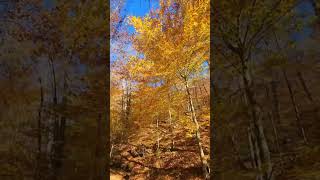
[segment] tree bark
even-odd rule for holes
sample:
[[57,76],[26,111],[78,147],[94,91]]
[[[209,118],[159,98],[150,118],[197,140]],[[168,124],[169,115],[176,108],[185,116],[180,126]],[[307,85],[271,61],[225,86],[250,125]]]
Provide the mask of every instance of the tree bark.
[[42,116],[43,102],[44,98],[43,91],[43,87],[41,77],[39,77],[40,91],[40,103],[38,113],[38,141],[37,158],[37,165],[36,169],[35,178],[36,180],[40,180],[42,179],[41,172],[41,163],[42,145],[42,132],[41,134],[42,128]]
[[252,133],[250,127],[248,127],[248,134],[249,146],[251,161],[252,168],[255,169],[257,168],[257,164],[255,156],[254,146],[253,144]]
[[131,108],[131,83],[127,83],[126,92],[126,103],[125,108],[126,106],[125,110],[126,108],[125,115],[126,113],[125,117],[126,123],[125,121],[126,129],[129,130],[130,128],[130,124],[131,124],[130,120]]
[[[63,155],[65,140],[65,136],[66,118],[63,111],[60,113],[63,114],[59,117],[55,117],[54,126],[54,137],[53,156],[53,169],[54,175],[57,179],[61,176],[60,172],[63,164]],[[64,76],[64,84],[63,95],[61,104],[64,112],[65,109],[66,111],[67,105],[67,100],[68,96],[67,94],[68,88],[67,79],[67,75],[65,71]],[[57,100],[57,97],[54,98]],[[57,102],[54,104],[57,105]],[[56,97],[56,92],[55,95]]]
[[287,85],[287,87],[289,91],[292,104],[294,108],[296,120],[298,125],[299,131],[300,129],[300,134],[302,137],[305,144],[307,144],[307,139],[305,133],[305,131],[303,127],[301,122],[300,113],[296,103],[296,101],[293,93],[291,84],[287,76],[285,69],[282,69],[283,74]]
[[[282,154],[280,146],[278,133],[277,126],[275,122],[276,119],[280,117],[277,116],[279,116],[278,111],[274,110],[276,108],[274,107],[273,106],[271,113],[269,110],[267,113],[268,117],[271,121],[274,135],[275,142],[278,150],[281,163],[282,163]],[[273,99],[275,99],[274,97],[276,93],[275,90],[277,89],[274,87],[275,83],[271,82],[271,86],[273,97]],[[270,89],[266,88],[267,94],[269,94],[269,90]],[[267,101],[268,101],[270,97],[271,96],[267,96],[266,102]],[[275,101],[277,102],[277,100],[273,100],[272,99],[272,103],[273,105]]]
[[53,85],[52,83],[53,91],[53,102],[56,106],[57,102],[57,87],[56,76],[54,64],[53,57],[51,56],[49,56],[49,63],[51,67],[53,82],[52,81]]
[[48,176],[49,180],[55,180],[57,179],[57,175],[55,171],[54,164],[54,160],[55,156],[54,152],[55,148],[55,138],[57,122],[56,112],[57,102],[57,91],[56,76],[53,58],[50,54],[49,57],[49,64],[51,69],[52,77],[52,91],[53,115],[49,118],[48,127],[49,125],[48,132],[48,142],[47,146],[48,166],[49,172]]
[[191,114],[192,120],[196,127],[196,139],[198,144],[200,159],[202,163],[202,168],[205,179],[209,179],[210,175],[210,169],[206,159],[204,155],[204,154],[201,141],[200,131],[200,127],[197,120],[195,111],[191,95],[189,88],[189,87],[188,83],[187,78],[184,78],[185,87],[186,89],[189,102],[189,103],[191,110]]
[[301,73],[302,72],[298,71],[297,74],[299,80],[304,90],[304,91],[306,94],[310,102],[313,103],[314,101],[310,92]]
[[172,118],[171,107],[171,99],[170,94],[168,95],[169,101],[169,106],[168,110],[169,116],[169,123],[170,129],[171,141],[171,145],[170,149],[173,150],[174,148],[174,141],[173,126]]
[[257,105],[254,95],[250,87],[251,84],[252,86],[252,81],[250,76],[246,62],[247,60],[246,60],[241,57],[240,57],[242,68],[242,72],[241,74],[243,82],[244,88],[245,93],[247,101],[247,105],[248,105],[252,120],[253,131],[257,142],[257,147],[259,151],[259,155],[261,155],[260,160],[261,158],[262,165],[267,167],[265,172],[263,172],[263,179],[268,180],[266,179],[271,180],[273,179],[272,172],[272,164],[268,144],[264,133],[262,121],[261,122],[261,117],[258,117],[258,110],[259,112]]

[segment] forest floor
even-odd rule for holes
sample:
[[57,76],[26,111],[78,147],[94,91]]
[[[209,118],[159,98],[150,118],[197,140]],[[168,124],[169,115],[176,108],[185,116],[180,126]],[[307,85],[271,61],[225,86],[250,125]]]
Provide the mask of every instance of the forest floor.
[[[141,129],[131,136],[129,138],[129,142],[125,144],[118,144],[114,146],[113,151],[111,170],[111,180],[126,179],[139,180],[137,179],[168,180],[174,179],[191,180],[198,180],[202,179],[202,173],[198,147],[194,137],[187,137],[185,128],[181,125],[177,125],[172,136],[167,132],[163,132],[160,142],[160,147],[158,151],[156,151],[156,146],[157,134],[154,126],[146,127]],[[204,152],[208,159],[210,152],[209,126],[201,126],[201,133]],[[209,119],[201,119],[198,123],[208,124]],[[162,123],[161,129],[169,129],[167,123]],[[171,137],[174,137],[174,148],[171,150]],[[143,156],[139,147],[144,146],[144,151]]]

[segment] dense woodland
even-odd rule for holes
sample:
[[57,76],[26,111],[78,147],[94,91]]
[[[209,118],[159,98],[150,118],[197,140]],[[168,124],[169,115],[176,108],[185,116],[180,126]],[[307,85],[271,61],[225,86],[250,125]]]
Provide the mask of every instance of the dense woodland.
[[319,1],[276,0],[270,0],[226,1],[222,0],[213,2],[213,39],[212,46],[214,68],[210,71],[213,83],[214,115],[214,157],[213,162],[214,166],[212,170],[216,179],[232,179],[237,180],[244,179],[273,180],[271,179],[310,180],[320,179],[319,152],[320,148],[319,143],[320,138],[319,129],[320,124],[319,117],[319,62],[319,39],[319,11],[320,5]]
[[[209,166],[210,144],[209,132],[210,124],[210,88],[209,81],[210,20],[210,5],[208,0],[182,0],[170,1],[160,0],[160,8],[151,10],[149,14],[143,17],[126,17],[127,22],[134,27],[136,33],[130,34],[124,26],[120,27],[119,22],[124,21],[119,11],[121,7],[117,2],[111,17],[111,25],[116,29],[110,33],[119,33],[118,39],[114,39],[112,51],[117,54],[117,59],[111,63],[111,85],[110,90],[111,100],[110,104],[111,118],[111,179],[126,177],[133,179],[200,179],[209,178],[210,170]],[[131,43],[136,54],[125,52],[126,45]]]
[[106,90],[107,84],[107,70],[106,63],[108,56],[107,30],[108,26],[107,5],[103,0],[80,1],[66,0],[46,1],[38,0],[12,0],[8,1],[1,1],[0,46],[0,141],[0,180],[41,180],[46,179],[53,180],[62,179],[71,180],[106,179],[107,175],[106,167],[107,133],[106,106],[108,95]]

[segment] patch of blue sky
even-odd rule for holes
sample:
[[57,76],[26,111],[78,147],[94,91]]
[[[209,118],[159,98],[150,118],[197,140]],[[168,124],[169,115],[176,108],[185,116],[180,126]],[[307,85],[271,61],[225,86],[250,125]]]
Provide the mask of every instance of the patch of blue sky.
[[[157,9],[159,6],[159,0],[126,0],[125,2],[124,9],[120,12],[121,16],[124,18],[124,23],[121,25],[126,26],[126,27],[129,33],[130,34],[134,34],[135,30],[133,26],[129,25],[128,20],[129,16],[136,16],[141,17],[145,16],[153,9]],[[111,48],[110,59],[111,63],[116,61],[118,58],[122,58],[120,56],[112,47],[114,47],[117,45],[115,41],[111,43]],[[137,52],[133,49],[132,44],[128,44],[128,45],[124,47],[123,51],[130,55],[137,55]],[[139,57],[143,57],[143,55],[139,54]]]
[[[116,49],[119,44],[116,42],[112,42],[110,48],[111,48],[110,59],[111,63],[115,62],[116,61],[120,58],[123,58],[120,56],[122,55],[117,52],[119,51],[116,51]],[[132,45],[133,44],[129,44],[125,46],[124,46],[122,50],[120,50],[124,52],[122,53],[125,53],[128,57],[131,56],[136,56],[137,54],[137,53],[134,49]]]
[[[149,15],[150,10],[159,8],[159,0],[127,0],[125,4],[124,10],[122,11],[121,15],[127,17],[133,16],[142,17],[147,15],[148,13]],[[128,30],[130,34],[133,34],[135,31],[134,27],[126,23],[127,27],[128,25]]]
[[309,19],[315,15],[315,14],[314,10],[310,1],[303,1],[296,9],[297,14],[300,16],[304,24],[304,26],[302,30],[300,31],[295,31],[291,36],[294,41],[299,42],[304,40],[309,37],[313,32],[313,28],[309,26],[308,25],[307,23]]
[[202,65],[202,72],[200,73],[202,76],[209,75],[209,66],[208,61],[205,61]]

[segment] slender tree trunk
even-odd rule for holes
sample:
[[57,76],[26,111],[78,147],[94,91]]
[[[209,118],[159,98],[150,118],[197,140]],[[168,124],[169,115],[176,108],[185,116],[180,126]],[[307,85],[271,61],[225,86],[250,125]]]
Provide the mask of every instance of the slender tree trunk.
[[196,127],[196,139],[198,144],[200,159],[202,163],[202,168],[205,179],[209,179],[210,175],[210,169],[206,159],[204,155],[204,154],[201,141],[200,131],[200,127],[197,120],[195,111],[191,95],[189,88],[189,87],[188,83],[187,78],[184,78],[185,87],[186,89],[189,102],[189,103],[191,110],[191,114],[192,120]]
[[263,172],[263,176],[265,180],[269,179],[270,180],[274,179],[273,178],[272,171],[272,164],[268,144],[264,133],[263,126],[261,119],[261,117],[258,117],[258,109],[254,95],[250,87],[252,83],[252,82],[245,59],[241,58],[242,69],[242,73],[241,74],[243,82],[245,94],[247,99],[248,106],[251,114],[254,135],[255,135],[258,147],[259,153],[261,156],[260,158],[263,165],[267,167],[265,172]]
[[[257,139],[251,127],[248,128],[249,143],[250,149],[250,153],[252,161],[253,168],[259,171],[262,171],[261,153],[258,143]],[[258,174],[256,178],[258,180],[263,180],[263,174]]]
[[[255,157],[257,168],[260,171],[262,171],[261,152],[259,147],[258,140],[255,136],[256,135],[252,134],[253,143],[254,147],[254,151]],[[256,178],[257,180],[261,180],[265,179],[267,180],[267,176],[262,174],[260,176],[259,174]]]
[[[276,117],[280,114],[276,114],[274,108],[271,109],[274,109],[270,112],[269,110],[267,113],[268,117],[271,121],[274,135],[275,142],[279,153],[280,163],[281,169],[282,167],[282,154],[280,146],[278,133],[277,126],[275,122],[275,120],[279,117]],[[273,88],[273,99],[271,104],[274,104],[275,100],[274,101],[275,91],[276,88],[272,86],[274,86],[274,83],[271,82],[271,88],[272,90]],[[267,94],[271,94],[269,92],[269,90],[268,85],[266,88]],[[268,101],[270,97],[269,95],[268,95],[266,101]]]
[[[49,160],[48,167],[49,165],[49,179],[51,180],[55,180],[59,178],[60,176],[60,172],[62,165],[63,150],[64,145],[65,133],[66,119],[63,115],[59,117],[58,116],[56,111],[57,111],[58,100],[57,95],[57,85],[55,69],[53,62],[53,59],[50,55],[49,60],[51,67],[52,74],[53,80],[53,116],[51,122],[49,122],[49,140],[47,149]],[[63,102],[62,103],[65,109],[66,107],[66,85],[67,87],[66,79],[66,75],[65,73],[64,85],[65,89],[64,90]]]
[[287,85],[287,87],[289,91],[292,104],[294,108],[296,120],[298,125],[299,130],[305,144],[306,143],[307,145],[307,139],[305,133],[305,131],[303,127],[301,122],[300,113],[296,103],[295,98],[293,93],[291,84],[288,78],[287,79],[287,75],[285,69],[282,69],[283,74]]
[[35,176],[35,180],[41,180],[42,176],[41,175],[41,165],[42,147],[42,132],[41,134],[42,128],[42,113],[44,96],[43,93],[43,87],[41,77],[39,78],[40,90],[40,103],[38,113],[38,141],[37,158],[37,164]]
[[49,59],[49,63],[51,67],[53,82],[52,81],[53,85],[52,83],[53,91],[53,102],[56,106],[57,104],[57,87],[56,76],[54,64],[53,59],[54,58],[50,56]]
[[313,103],[314,101],[312,96],[308,88],[302,75],[300,71],[298,71],[297,74],[299,80],[304,90],[304,91],[306,94],[310,102]]
[[[125,117],[126,123],[125,121],[126,127],[126,129],[129,130],[130,128],[130,124],[131,124],[130,120],[131,108],[131,84],[129,83],[127,83],[126,92],[126,104],[125,108],[126,106],[125,110],[126,108],[125,115],[126,113]],[[126,138],[127,140],[127,137]]]
[[248,134],[249,146],[251,161],[252,168],[255,169],[257,168],[257,165],[255,155],[254,147],[253,143],[252,134],[250,127],[248,127]]
[[[54,136],[53,142],[54,140],[53,153],[53,161],[53,170],[55,178],[58,179],[61,175],[61,170],[63,163],[63,155],[65,140],[65,136],[66,118],[63,114],[59,117],[55,117],[54,126]],[[62,102],[61,104],[64,110],[67,108],[67,100],[68,96],[67,93],[68,89],[67,80],[67,75],[65,71],[64,76],[64,86]],[[55,94],[55,100],[57,101],[56,92]],[[57,102],[54,104],[57,105]]]
[[169,106],[168,110],[169,116],[169,123],[170,129],[171,141],[171,145],[170,149],[173,150],[174,148],[174,141],[173,126],[172,118],[171,107],[171,99],[170,94],[168,95],[169,101]]
[[55,154],[54,155],[55,147],[55,138],[57,122],[56,112],[55,108],[57,107],[57,91],[56,76],[54,64],[53,59],[53,58],[51,55],[47,58],[49,58],[49,64],[51,69],[52,77],[52,90],[53,92],[52,97],[53,109],[53,113],[49,120],[48,136],[47,152],[48,160],[49,175],[49,180],[55,180],[58,178],[57,177],[54,166],[54,162]]

